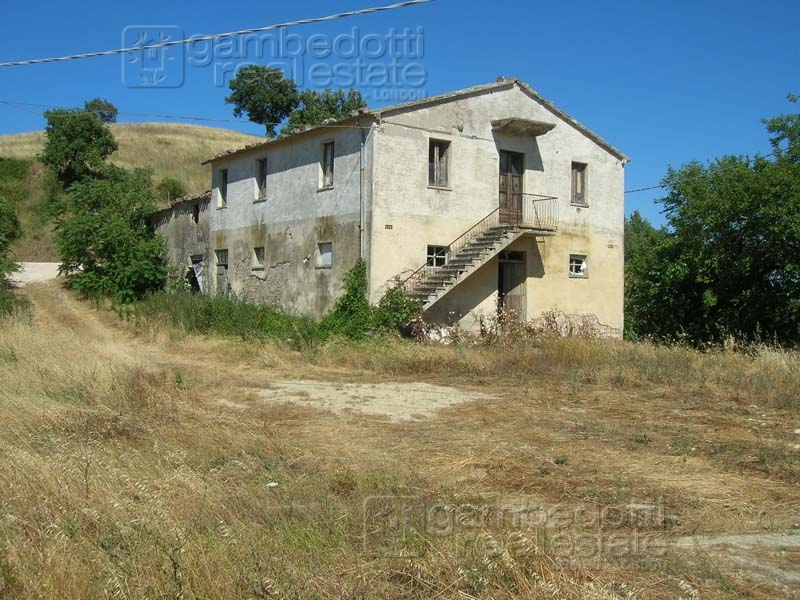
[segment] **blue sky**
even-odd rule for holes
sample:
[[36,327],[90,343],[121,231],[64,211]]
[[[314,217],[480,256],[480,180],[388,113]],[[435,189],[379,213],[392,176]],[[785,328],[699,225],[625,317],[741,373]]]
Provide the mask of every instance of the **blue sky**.
[[[658,184],[669,165],[677,166],[694,159],[703,160],[728,153],[750,155],[769,152],[768,139],[760,119],[796,109],[785,100],[788,92],[800,92],[800,52],[796,28],[800,15],[800,2],[789,0],[762,0],[758,3],[735,0],[680,0],[656,3],[622,0],[613,2],[574,0],[568,3],[504,0],[437,0],[431,4],[291,29],[306,39],[317,33],[332,37],[358,29],[364,35],[424,27],[424,57],[405,60],[423,64],[427,74],[424,90],[430,95],[495,80],[500,75],[518,77],[630,156],[633,162],[626,169],[626,190]],[[184,3],[144,0],[129,4],[84,0],[79,4],[50,1],[4,0],[0,62],[119,48],[125,26],[177,26],[187,35],[218,33],[390,3],[386,0],[345,0],[245,1],[227,4],[206,0]],[[175,88],[130,88],[123,81],[122,57],[116,56],[63,63],[0,68],[0,100],[78,107],[88,98],[99,96],[112,100],[122,112],[173,114],[232,120],[231,107],[223,102],[227,88],[215,85],[213,65],[201,68],[183,63],[183,85]],[[0,106],[0,134],[42,129],[40,108]],[[626,195],[626,213],[637,209],[654,222],[662,223],[655,191]],[[261,135],[264,129],[244,121],[211,124]],[[167,120],[122,115],[120,121]],[[164,72],[175,79],[174,62]]]

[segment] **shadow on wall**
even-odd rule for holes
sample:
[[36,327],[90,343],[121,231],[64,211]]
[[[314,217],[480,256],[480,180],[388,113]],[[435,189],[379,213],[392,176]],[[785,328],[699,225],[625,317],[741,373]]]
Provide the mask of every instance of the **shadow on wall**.
[[[498,279],[498,258],[495,257],[475,271],[465,280],[459,284],[431,308],[424,316],[427,322],[445,325],[454,325],[472,312],[476,317],[481,314],[487,315],[494,314],[497,309]],[[542,279],[545,274],[544,265],[536,238],[531,238],[525,249],[527,258],[526,265],[526,282],[527,294],[536,293],[531,283],[531,279]],[[519,249],[516,243],[512,248]]]

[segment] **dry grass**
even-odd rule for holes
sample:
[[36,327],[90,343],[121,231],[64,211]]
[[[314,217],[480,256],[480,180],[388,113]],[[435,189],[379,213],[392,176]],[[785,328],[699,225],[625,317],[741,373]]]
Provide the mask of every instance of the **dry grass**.
[[[783,531],[795,524],[800,507],[795,442],[798,355],[790,352],[765,352],[755,357],[576,339],[531,341],[498,348],[447,348],[378,339],[364,344],[336,342],[304,355],[280,346],[203,339],[160,328],[137,332],[111,315],[79,303],[54,286],[32,286],[34,317],[0,323],[0,461],[0,597],[247,598],[768,598],[788,593],[782,584],[731,568],[719,555],[669,547],[664,557],[643,551],[577,563],[564,560],[552,536],[597,533],[597,528],[576,520],[557,527],[510,523],[500,511],[523,517],[522,509],[610,509],[651,502],[664,506],[656,520],[618,519],[607,531],[628,540],[634,533],[667,540],[700,532]],[[500,398],[452,406],[429,418],[399,423],[355,412],[319,410],[290,402],[264,403],[257,393],[279,379],[301,377],[330,382],[391,381],[421,381],[492,393]],[[428,507],[428,527],[398,535],[398,504],[369,501],[368,497],[410,496],[409,524],[421,526],[418,501]],[[385,558],[391,540],[398,540],[401,557]],[[222,398],[247,408],[217,405]],[[364,501],[370,528],[364,531]]]
[[[200,192],[210,188],[211,174],[209,166],[200,166],[202,161],[217,153],[263,140],[262,138],[220,128],[170,123],[128,123],[111,125],[111,129],[120,149],[110,158],[113,163],[126,168],[148,167],[154,170],[156,183],[167,176],[182,182],[188,193]],[[44,142],[43,132],[28,133],[0,136],[0,156],[28,159],[32,159],[41,152]]]
[[[201,161],[224,150],[241,147],[264,139],[224,129],[191,125],[164,123],[113,124],[111,128],[120,148],[111,158],[112,163],[126,168],[147,167],[153,170],[155,183],[167,177],[180,181],[188,193],[201,192],[211,187],[211,166],[201,166]],[[26,185],[27,199],[19,209],[23,235],[11,247],[18,261],[60,261],[53,243],[54,224],[47,211],[44,188],[46,171],[42,165],[34,161]],[[39,132],[0,136],[0,156],[32,160],[41,152],[44,142],[44,134]]]

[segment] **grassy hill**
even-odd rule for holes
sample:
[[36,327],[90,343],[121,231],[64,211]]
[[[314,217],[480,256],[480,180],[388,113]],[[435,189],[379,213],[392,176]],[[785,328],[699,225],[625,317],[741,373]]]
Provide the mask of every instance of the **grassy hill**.
[[[112,155],[111,162],[125,168],[148,167],[153,170],[155,184],[167,176],[180,181],[188,193],[199,192],[209,188],[211,181],[210,165],[202,166],[201,161],[224,150],[239,147],[263,140],[262,138],[224,129],[193,125],[165,123],[130,123],[112,125],[111,129],[119,145],[119,150]],[[52,244],[53,224],[42,211],[45,169],[34,160],[44,146],[44,135],[41,131],[19,134],[0,136],[0,157],[18,159],[28,162],[28,176],[25,181],[16,183],[21,187],[20,218],[23,228],[23,237],[12,246],[17,260],[44,261],[59,259]]]
[[[112,155],[111,162],[124,168],[149,167],[153,169],[156,183],[164,177],[170,177],[182,182],[188,192],[199,192],[210,188],[210,166],[201,166],[201,161],[226,149],[235,148],[263,140],[262,138],[224,129],[193,125],[164,123],[129,123],[111,125],[112,132],[119,145],[119,150]],[[0,136],[0,157],[6,157],[32,160],[44,147],[44,135],[41,131],[21,134]]]

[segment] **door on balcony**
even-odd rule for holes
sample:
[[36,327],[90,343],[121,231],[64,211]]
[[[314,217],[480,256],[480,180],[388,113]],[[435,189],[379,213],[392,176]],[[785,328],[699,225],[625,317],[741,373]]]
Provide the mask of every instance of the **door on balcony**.
[[522,321],[526,321],[526,295],[525,291],[526,271],[526,254],[522,252],[505,251],[498,254],[498,311],[504,314],[506,318]]
[[499,159],[499,215],[501,223],[517,225],[521,220],[522,214],[523,175],[524,169],[524,154],[500,150]]

